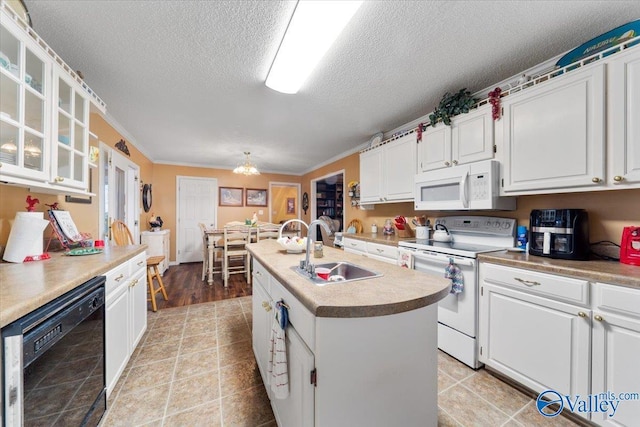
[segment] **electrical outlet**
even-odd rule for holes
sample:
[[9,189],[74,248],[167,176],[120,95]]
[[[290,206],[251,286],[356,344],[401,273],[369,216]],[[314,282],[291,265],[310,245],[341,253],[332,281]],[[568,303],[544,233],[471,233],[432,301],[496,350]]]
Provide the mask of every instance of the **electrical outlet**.
[[264,211],[262,210],[258,210],[258,215],[263,215],[264,213]]

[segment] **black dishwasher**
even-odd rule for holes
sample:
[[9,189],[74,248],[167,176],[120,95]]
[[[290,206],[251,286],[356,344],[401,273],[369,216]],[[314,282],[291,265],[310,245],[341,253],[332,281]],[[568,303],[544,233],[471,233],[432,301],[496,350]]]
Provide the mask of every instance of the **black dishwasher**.
[[104,324],[105,276],[98,276],[14,322],[2,329],[2,339],[4,347],[3,361],[4,421],[6,426],[25,425],[97,426],[106,409],[105,373],[104,364]]

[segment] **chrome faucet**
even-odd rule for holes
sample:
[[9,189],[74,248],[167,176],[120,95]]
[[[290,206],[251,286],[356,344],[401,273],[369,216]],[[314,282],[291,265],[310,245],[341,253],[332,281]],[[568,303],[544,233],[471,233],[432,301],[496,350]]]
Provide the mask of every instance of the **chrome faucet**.
[[[307,272],[309,276],[313,277],[315,270],[314,265],[310,263],[310,246],[312,238],[311,238],[314,233],[316,234],[314,225],[319,225],[323,227],[330,235],[331,231],[329,227],[326,222],[319,219],[315,219],[308,226],[308,234],[306,244],[306,251],[305,260],[300,262],[300,269]],[[317,234],[315,237],[317,238]]]

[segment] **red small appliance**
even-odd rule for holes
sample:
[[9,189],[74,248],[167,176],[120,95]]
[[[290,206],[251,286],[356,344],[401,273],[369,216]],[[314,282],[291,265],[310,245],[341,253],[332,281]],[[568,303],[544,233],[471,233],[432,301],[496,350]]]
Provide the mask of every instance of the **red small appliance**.
[[620,253],[620,262],[623,263],[633,265],[640,266],[640,226],[629,226],[623,228]]

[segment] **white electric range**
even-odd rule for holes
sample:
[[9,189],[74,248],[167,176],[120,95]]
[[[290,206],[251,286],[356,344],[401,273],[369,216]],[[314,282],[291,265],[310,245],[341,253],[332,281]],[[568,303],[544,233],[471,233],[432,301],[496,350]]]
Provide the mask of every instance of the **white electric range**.
[[459,267],[463,276],[464,287],[461,293],[449,295],[438,303],[438,348],[473,368],[479,368],[477,339],[478,327],[478,266],[476,258],[479,253],[496,251],[514,247],[516,234],[516,220],[504,218],[479,216],[449,216],[435,219],[435,224],[445,225],[453,239],[450,243],[438,242],[431,239],[418,239],[399,241],[399,257],[410,258],[414,269],[429,274],[444,276],[446,267],[452,262]]

